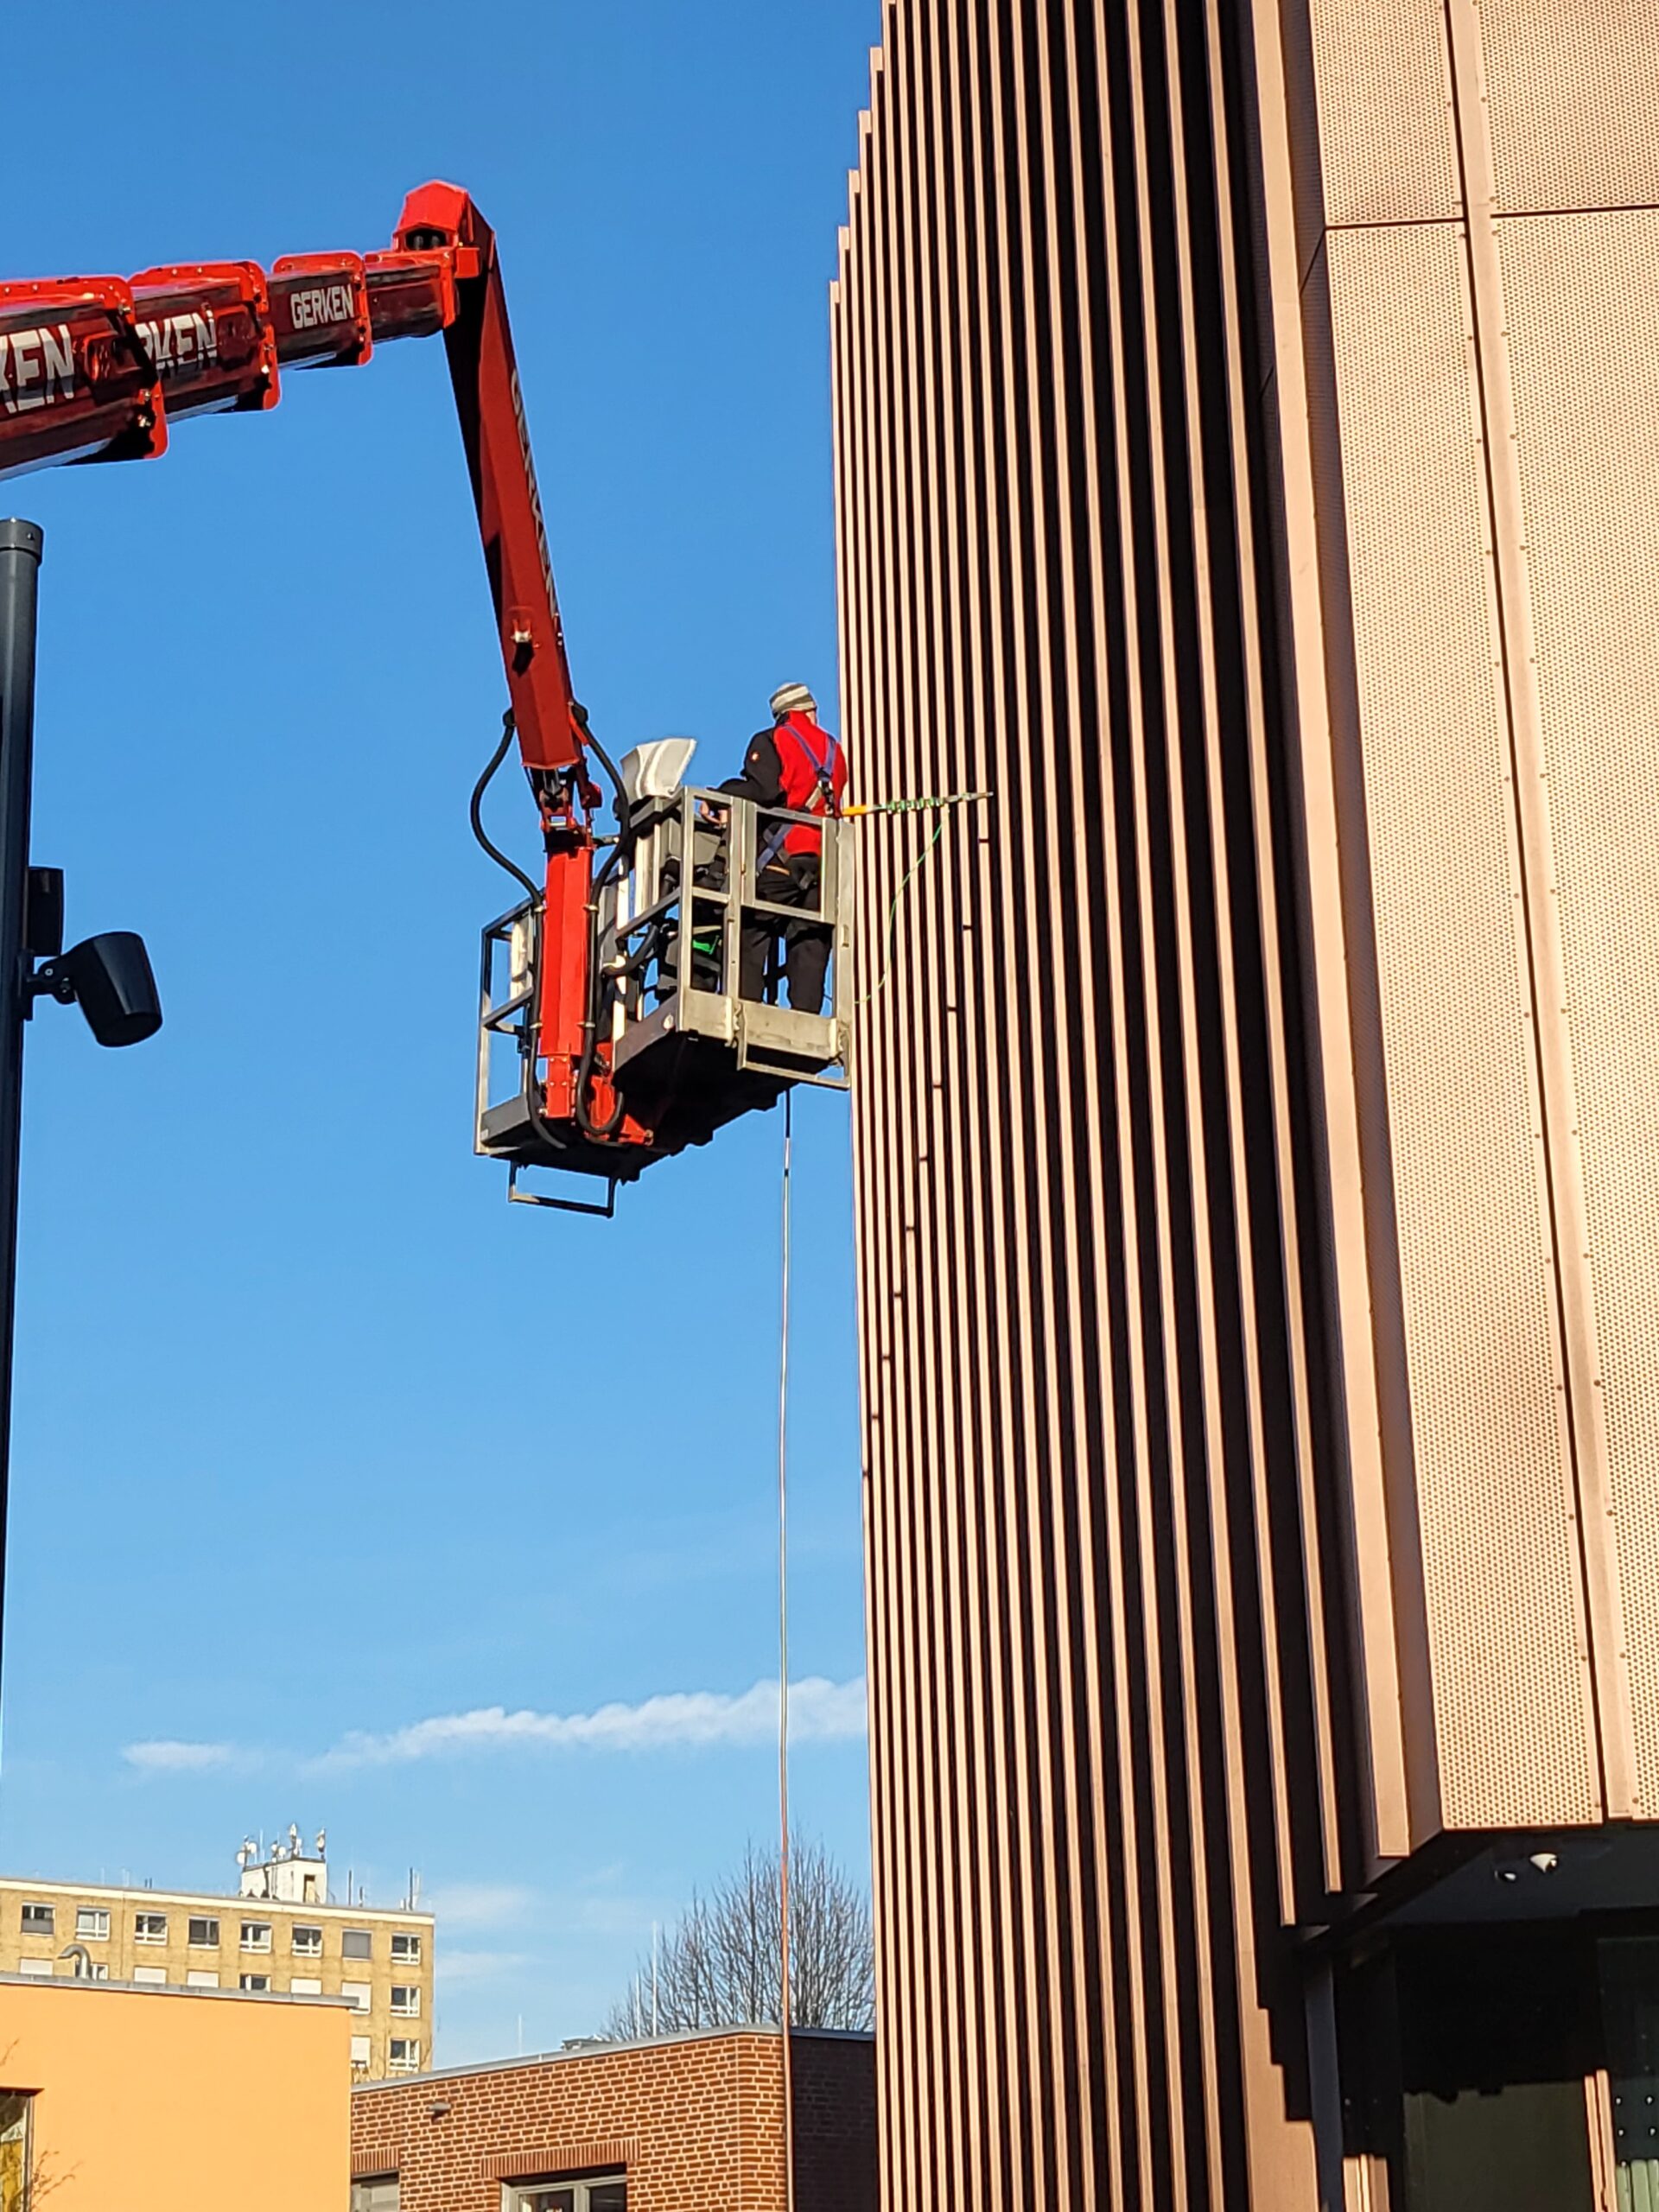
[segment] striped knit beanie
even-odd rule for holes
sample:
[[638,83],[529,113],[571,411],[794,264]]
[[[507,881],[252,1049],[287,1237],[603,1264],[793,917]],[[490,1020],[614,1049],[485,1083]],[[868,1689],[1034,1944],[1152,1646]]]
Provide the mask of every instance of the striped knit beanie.
[[798,682],[781,685],[771,696],[770,709],[775,721],[780,721],[791,715],[801,712],[816,720],[817,702],[808,688]]

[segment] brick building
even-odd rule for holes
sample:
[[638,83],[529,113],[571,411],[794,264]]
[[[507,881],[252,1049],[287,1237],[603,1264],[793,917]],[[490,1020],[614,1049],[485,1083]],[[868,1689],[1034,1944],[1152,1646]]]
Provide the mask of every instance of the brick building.
[[[353,2212],[784,2212],[782,2043],[775,2029],[751,2028],[680,2035],[639,2044],[582,2047],[548,2056],[438,2071],[412,2082],[363,2084],[353,2098]],[[874,2212],[876,2193],[874,2051],[868,2036],[798,2031],[793,2037],[797,2212]]]

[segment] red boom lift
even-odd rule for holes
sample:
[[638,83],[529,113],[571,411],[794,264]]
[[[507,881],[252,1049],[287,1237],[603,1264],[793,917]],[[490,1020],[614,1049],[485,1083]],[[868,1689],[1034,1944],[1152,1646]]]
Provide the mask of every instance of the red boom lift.
[[[765,836],[747,804],[682,788],[685,741],[645,745],[614,767],[574,698],[493,233],[464,190],[433,181],[408,196],[388,251],[286,257],[266,272],[251,262],[180,264],[132,276],[0,283],[0,476],[58,464],[153,458],[165,451],[169,425],[200,413],[260,411],[277,404],[284,371],[364,365],[378,342],[444,334],[512,702],[499,748],[474,798],[479,840],[526,887],[525,899],[484,931],[477,1148],[509,1162],[511,1194],[535,1204],[570,1204],[517,1188],[521,1167],[551,1167],[606,1179],[608,1211],[617,1186],[798,1080],[843,1083],[850,1013],[845,983],[846,852],[835,823],[826,823],[819,919],[836,933],[832,1010],[821,1018],[738,1000],[736,944],[744,918],[767,912],[754,883]],[[478,814],[482,791],[514,736],[538,808],[547,861],[539,887],[489,846]],[[491,1048],[505,1042],[514,1067],[511,1096],[492,1102]],[[613,787],[617,834],[596,831],[597,766]],[[492,978],[498,953],[510,963],[507,995],[498,1002]]]

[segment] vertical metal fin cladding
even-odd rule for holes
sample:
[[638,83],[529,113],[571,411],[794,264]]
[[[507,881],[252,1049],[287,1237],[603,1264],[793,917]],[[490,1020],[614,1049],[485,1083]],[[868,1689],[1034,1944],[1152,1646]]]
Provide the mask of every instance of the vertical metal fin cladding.
[[[952,819],[931,870],[899,907],[893,982],[861,1013],[855,1103],[866,1424],[884,2158],[889,2202],[1017,2206],[1029,2190],[1102,2208],[1313,2203],[1298,2012],[1280,2007],[1282,1930],[1300,1888],[1334,1881],[1328,1682],[1308,1678],[1329,1624],[1310,1628],[1301,1434],[1280,1243],[1281,1109],[1260,1096],[1277,1071],[1256,873],[1281,864],[1237,760],[1262,696],[1238,675],[1263,658],[1241,584],[1237,512],[1250,503],[1248,379],[1235,302],[1255,292],[1247,213],[1217,216],[1217,137],[1228,105],[1203,10],[1046,0],[893,0],[835,295],[845,719],[861,791],[990,786],[998,804]],[[878,931],[920,830],[903,819],[862,829],[863,991],[881,967]]]
[[[885,2186],[888,2204],[1076,2202],[1135,2212],[1303,2212],[1382,2182],[1374,2144],[1344,2155],[1344,2123],[1378,2093],[1293,1935],[1334,1926],[1440,1835],[1659,1817],[1659,56],[1643,0],[889,0],[834,299],[844,696],[861,793],[989,787],[994,807],[950,817],[933,864],[898,906],[892,985],[863,1008],[855,1082]],[[885,918],[922,826],[903,816],[860,826],[864,916]],[[867,925],[862,988],[887,958]]]

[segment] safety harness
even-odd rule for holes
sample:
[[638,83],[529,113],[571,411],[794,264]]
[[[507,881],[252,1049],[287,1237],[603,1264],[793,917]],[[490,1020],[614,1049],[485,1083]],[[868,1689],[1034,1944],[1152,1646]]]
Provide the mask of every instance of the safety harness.
[[[778,726],[776,734],[785,804],[794,811],[832,816],[839,811],[838,784],[846,781],[842,750],[838,738],[804,717],[791,715]],[[768,868],[798,837],[795,849],[809,850],[818,835],[798,823],[776,823],[763,842],[758,857],[760,868]],[[794,751],[785,750],[785,739]]]

